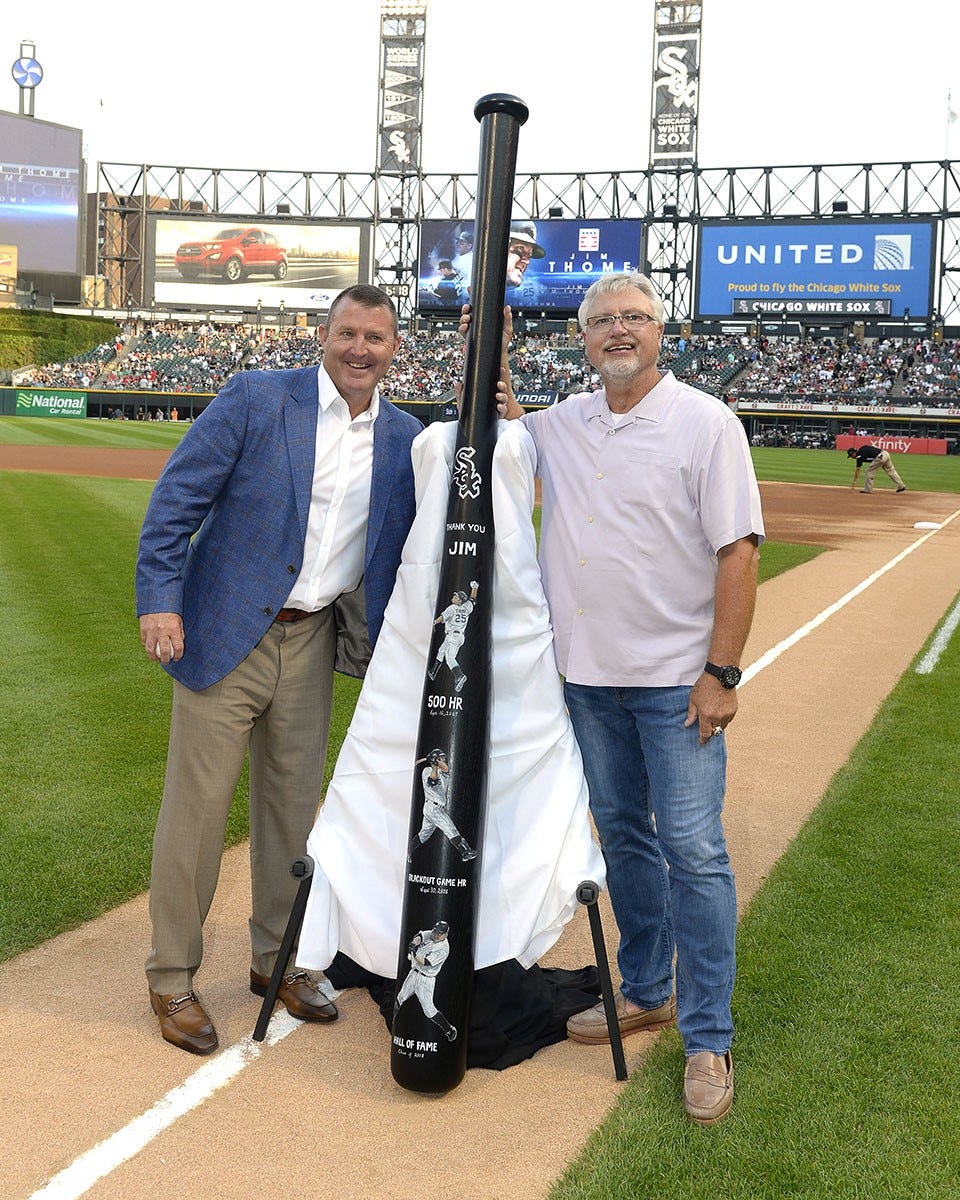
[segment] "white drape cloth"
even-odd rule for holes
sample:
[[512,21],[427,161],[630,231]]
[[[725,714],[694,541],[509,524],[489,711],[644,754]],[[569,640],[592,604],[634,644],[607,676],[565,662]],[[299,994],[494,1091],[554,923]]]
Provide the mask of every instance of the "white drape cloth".
[[[589,826],[587,790],[555,663],[549,615],[541,583],[533,524],[535,448],[519,422],[501,422],[494,458],[492,486],[496,543],[492,621],[492,690],[490,766],[478,914],[475,965],[480,968],[514,958],[529,967],[554,944],[577,907],[576,888],[584,878],[604,884],[604,865]],[[432,424],[412,444],[418,506],[386,617],[326,798],[306,847],[316,865],[299,944],[298,966],[317,969],[327,968],[338,950],[376,974],[393,979],[396,973],[421,692],[432,635],[450,478],[457,428],[453,422]]]

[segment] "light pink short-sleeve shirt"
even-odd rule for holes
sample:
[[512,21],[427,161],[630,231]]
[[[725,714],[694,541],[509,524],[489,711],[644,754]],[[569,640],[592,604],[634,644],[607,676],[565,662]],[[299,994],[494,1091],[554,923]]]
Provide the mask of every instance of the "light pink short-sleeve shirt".
[[718,550],[744,536],[764,534],[759,493],[745,434],[738,418],[720,400],[681,383],[669,372],[619,424],[611,414],[603,391],[572,396],[549,409],[527,414],[522,420],[536,443],[543,509],[540,554],[544,585],[553,621],[558,668],[570,682],[597,686],[672,686],[694,683],[702,672],[711,638]]

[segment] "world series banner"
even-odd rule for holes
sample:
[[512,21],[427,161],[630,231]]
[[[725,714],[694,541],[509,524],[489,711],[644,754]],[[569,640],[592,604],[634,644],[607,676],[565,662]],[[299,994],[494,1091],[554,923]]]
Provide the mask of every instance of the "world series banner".
[[381,171],[392,173],[416,172],[420,163],[421,118],[423,82],[423,40],[414,38],[392,38],[383,47],[380,126],[379,166]]

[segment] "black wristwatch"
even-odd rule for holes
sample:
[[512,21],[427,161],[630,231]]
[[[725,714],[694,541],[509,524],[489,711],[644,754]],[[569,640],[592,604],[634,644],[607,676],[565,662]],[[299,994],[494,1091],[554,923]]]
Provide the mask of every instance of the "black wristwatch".
[[742,672],[740,668],[734,665],[718,666],[709,661],[705,664],[704,671],[716,677],[725,689],[732,689],[738,686],[742,677]]

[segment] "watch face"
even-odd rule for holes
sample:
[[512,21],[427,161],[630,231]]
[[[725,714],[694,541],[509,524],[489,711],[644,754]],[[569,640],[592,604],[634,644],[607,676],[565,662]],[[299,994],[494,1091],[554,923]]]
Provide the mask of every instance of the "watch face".
[[726,666],[721,669],[720,678],[720,682],[724,688],[731,689],[737,686],[741,680],[742,672],[737,666]]

